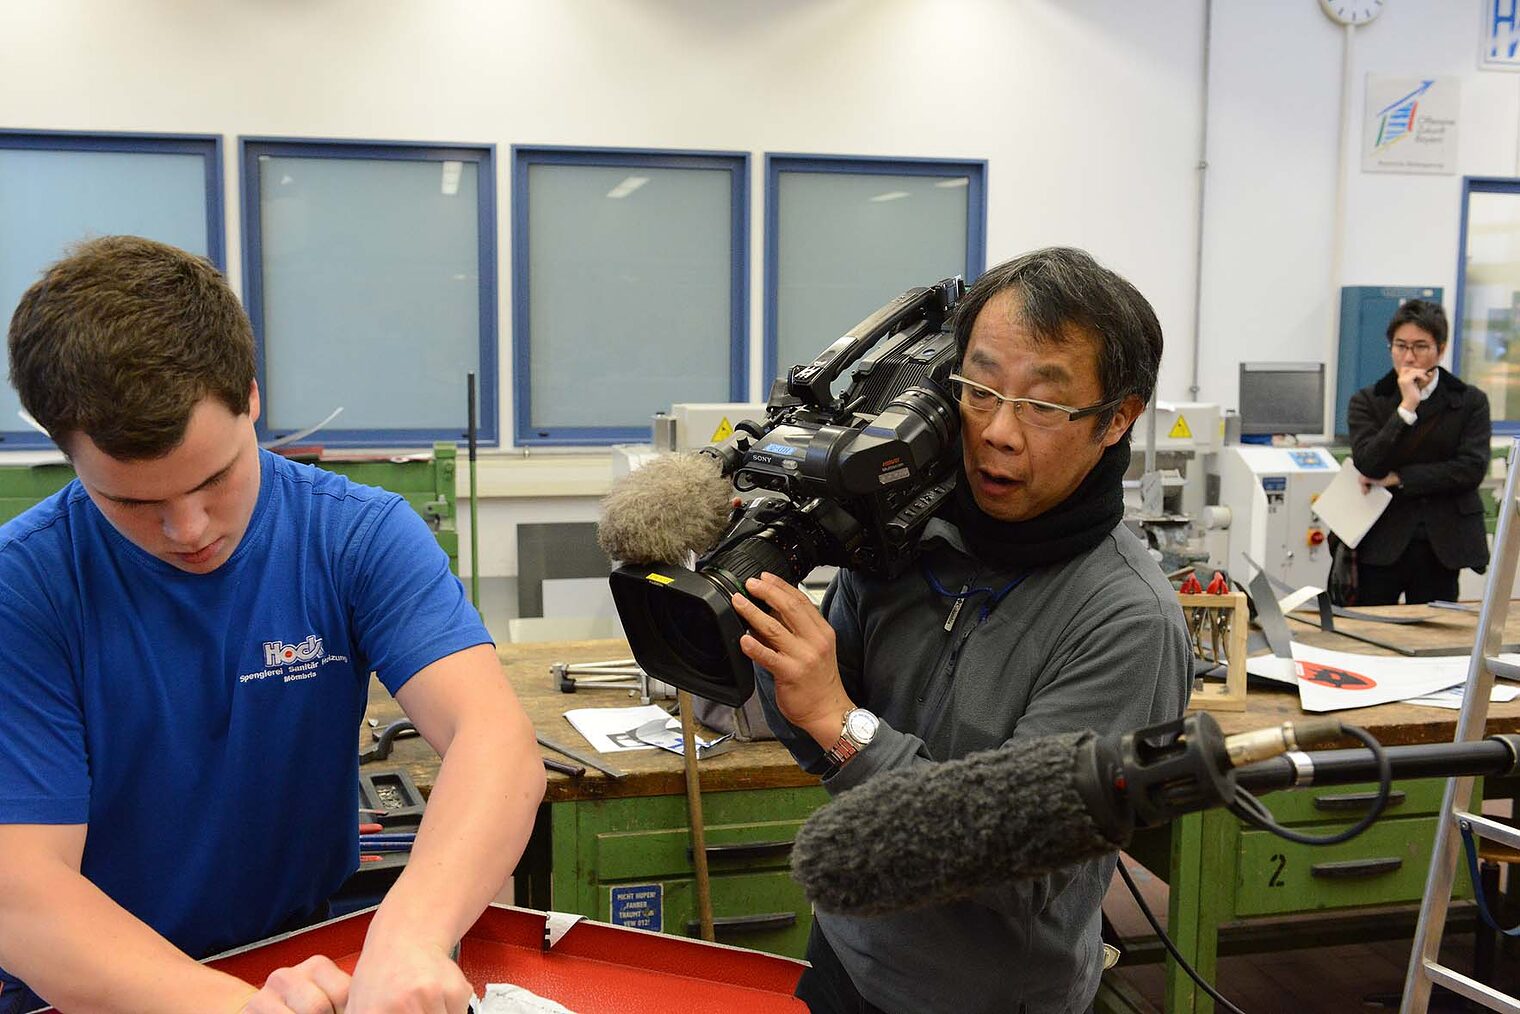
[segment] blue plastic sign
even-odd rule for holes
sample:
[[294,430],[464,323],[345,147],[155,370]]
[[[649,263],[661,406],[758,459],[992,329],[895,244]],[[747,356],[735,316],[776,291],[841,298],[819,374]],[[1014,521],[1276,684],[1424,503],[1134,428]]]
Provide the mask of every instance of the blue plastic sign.
[[663,929],[662,910],[663,883],[614,886],[610,887],[610,922],[615,925],[659,932]]

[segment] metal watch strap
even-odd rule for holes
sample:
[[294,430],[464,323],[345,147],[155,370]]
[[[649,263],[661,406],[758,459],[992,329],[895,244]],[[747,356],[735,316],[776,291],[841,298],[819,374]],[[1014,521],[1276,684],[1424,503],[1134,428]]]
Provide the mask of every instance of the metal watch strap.
[[852,708],[844,713],[841,724],[841,732],[833,746],[826,751],[825,758],[831,765],[831,770],[837,770],[854,757],[863,746],[850,735],[849,724],[849,718],[857,709]]
[[859,748],[846,732],[842,731],[840,736],[833,746],[826,752],[826,758],[835,769],[841,767],[859,752]]

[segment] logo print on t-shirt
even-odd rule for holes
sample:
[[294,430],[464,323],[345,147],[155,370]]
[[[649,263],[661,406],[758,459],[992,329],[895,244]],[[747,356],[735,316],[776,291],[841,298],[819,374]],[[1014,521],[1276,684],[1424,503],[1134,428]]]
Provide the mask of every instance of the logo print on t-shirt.
[[289,645],[277,640],[264,642],[263,647],[266,666],[288,665],[297,662],[307,662],[321,657],[324,653],[323,640],[312,633],[303,641],[295,645]]
[[295,644],[288,644],[280,640],[262,642],[262,670],[240,674],[237,680],[241,683],[258,682],[272,678],[284,683],[291,683],[315,677],[321,667],[329,664],[349,662],[347,656],[327,654],[323,638],[313,633]]

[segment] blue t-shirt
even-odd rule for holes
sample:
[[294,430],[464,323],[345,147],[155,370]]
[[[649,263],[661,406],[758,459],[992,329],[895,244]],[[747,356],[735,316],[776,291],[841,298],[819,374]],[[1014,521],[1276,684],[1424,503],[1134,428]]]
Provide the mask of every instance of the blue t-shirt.
[[249,527],[232,557],[210,575],[189,575],[140,550],[112,528],[77,481],[0,528],[0,823],[89,824],[81,872],[113,899],[195,958],[255,940],[324,902],[357,867],[357,743],[372,669],[393,695],[416,672],[440,658],[491,640],[426,524],[399,496],[261,451],[261,487]]

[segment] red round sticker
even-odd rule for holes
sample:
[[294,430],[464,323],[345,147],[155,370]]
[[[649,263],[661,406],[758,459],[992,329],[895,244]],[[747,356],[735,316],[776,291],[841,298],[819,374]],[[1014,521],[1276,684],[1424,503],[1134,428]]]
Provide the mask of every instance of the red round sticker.
[[1296,661],[1295,665],[1300,679],[1310,683],[1334,689],[1358,691],[1373,689],[1377,683],[1367,676],[1336,667]]

